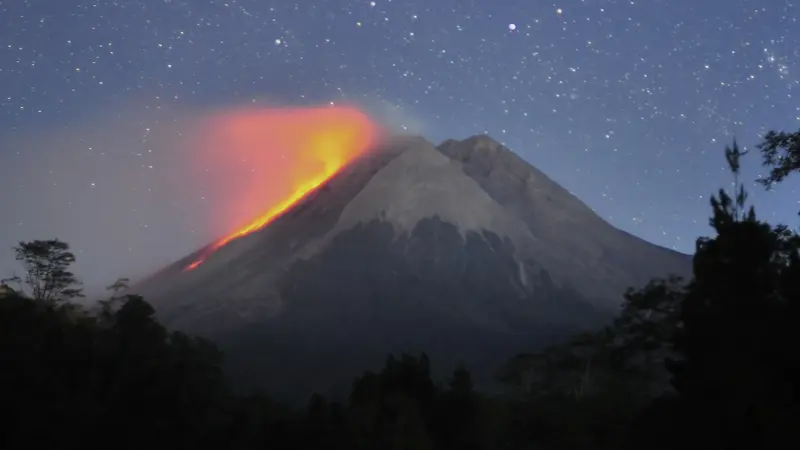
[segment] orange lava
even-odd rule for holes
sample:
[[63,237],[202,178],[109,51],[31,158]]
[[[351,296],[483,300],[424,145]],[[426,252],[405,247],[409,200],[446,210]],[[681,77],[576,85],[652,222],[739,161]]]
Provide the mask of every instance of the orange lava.
[[230,200],[230,210],[240,215],[257,208],[263,210],[256,218],[230,232],[201,251],[197,259],[185,267],[184,271],[194,270],[214,252],[233,240],[263,228],[301,199],[329,179],[355,158],[369,149],[378,137],[380,129],[367,116],[355,108],[345,107],[317,107],[319,108],[265,109],[238,110],[214,117],[205,125],[199,145],[205,153],[201,158],[224,176],[228,184],[246,179],[244,194]]

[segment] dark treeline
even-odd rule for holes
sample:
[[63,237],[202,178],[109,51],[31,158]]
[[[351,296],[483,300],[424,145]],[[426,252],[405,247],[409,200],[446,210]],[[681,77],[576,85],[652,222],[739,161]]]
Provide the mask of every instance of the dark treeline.
[[[6,415],[0,426],[0,448],[73,448],[378,449],[521,449],[677,449],[693,445],[707,449],[796,448],[800,435],[798,384],[800,377],[800,235],[786,227],[758,220],[738,175],[741,152],[735,143],[724,152],[736,180],[732,194],[722,190],[713,198],[711,223],[718,236],[698,239],[692,279],[655,280],[641,289],[627,292],[620,316],[609,327],[537,353],[519,355],[499,370],[498,380],[505,388],[502,394],[490,396],[474,391],[469,372],[456,367],[447,383],[436,383],[426,355],[389,356],[381,372],[367,372],[353,382],[349,398],[340,404],[315,395],[303,409],[289,408],[262,394],[236,394],[223,375],[221,352],[209,341],[169,331],[156,321],[154,309],[141,297],[124,294],[126,279],[111,285],[112,295],[93,309],[82,308],[72,300],[82,295],[77,278],[68,270],[75,259],[66,244],[57,240],[24,242],[14,249],[26,276],[7,279],[0,287],[0,394]],[[800,168],[800,133],[772,133],[758,147],[771,174],[760,182],[769,188]]]

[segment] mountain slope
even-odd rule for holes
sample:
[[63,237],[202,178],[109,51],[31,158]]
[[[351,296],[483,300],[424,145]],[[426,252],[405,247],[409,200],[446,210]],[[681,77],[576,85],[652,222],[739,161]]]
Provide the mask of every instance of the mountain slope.
[[[547,244],[540,248],[537,258],[552,272],[558,272],[557,266],[566,274],[575,274],[579,277],[566,276],[565,280],[574,282],[577,289],[583,292],[593,292],[608,298],[617,298],[627,287],[644,285],[655,276],[671,273],[688,275],[690,262],[687,255],[658,246],[631,235],[610,225],[576,197],[517,155],[485,135],[477,135],[462,141],[448,140],[438,147],[441,152],[462,163],[464,173],[476,180],[489,195],[523,221],[533,234]],[[610,306],[616,307],[617,303],[613,300]]]
[[490,137],[477,136],[461,141],[448,141],[437,147],[418,137],[395,137],[344,170],[267,227],[228,244],[191,272],[180,271],[194,256],[190,255],[138,286],[137,290],[154,303],[166,324],[213,337],[223,344],[243,382],[265,384],[301,398],[312,390],[329,391],[367,367],[379,364],[387,352],[427,350],[443,371],[462,360],[487,381],[493,367],[518,351],[552,342],[568,334],[604,324],[616,310],[626,287],[645,284],[651,277],[689,273],[689,257],[653,245],[614,228],[561,187]]

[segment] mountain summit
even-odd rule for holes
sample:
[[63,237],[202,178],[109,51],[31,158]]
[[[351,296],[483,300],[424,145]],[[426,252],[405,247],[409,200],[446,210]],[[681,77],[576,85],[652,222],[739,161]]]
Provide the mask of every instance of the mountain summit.
[[197,256],[191,254],[142,283],[136,290],[152,302],[167,325],[206,335],[220,342],[243,381],[281,390],[288,395],[306,395],[312,390],[329,391],[371,365],[379,365],[388,352],[426,350],[445,372],[461,361],[488,377],[492,368],[515,353],[551,342],[576,331],[601,325],[617,311],[626,288],[642,286],[654,277],[690,274],[691,257],[646,242],[611,226],[573,195],[494,139],[481,134],[461,141],[447,140],[437,147],[420,137],[401,136],[388,139],[376,149],[352,163],[265,228],[232,241],[212,254],[204,264],[189,272],[181,270]]

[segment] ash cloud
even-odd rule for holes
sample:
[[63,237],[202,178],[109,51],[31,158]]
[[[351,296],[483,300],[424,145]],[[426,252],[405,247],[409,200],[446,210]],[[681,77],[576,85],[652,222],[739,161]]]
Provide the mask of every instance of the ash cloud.
[[[11,248],[21,240],[57,238],[69,243],[77,258],[74,271],[84,282],[90,295],[103,295],[103,288],[119,277],[141,278],[208,244],[231,230],[231,222],[240,222],[260,213],[251,207],[233,212],[238,217],[220,220],[220,210],[232,215],[231,199],[247,194],[254,179],[226,172],[201,155],[203,144],[199,138],[208,118],[218,114],[251,108],[305,107],[310,105],[290,105],[259,99],[259,101],[205,108],[171,105],[155,106],[154,102],[137,101],[103,107],[67,123],[43,123],[33,129],[17,130],[0,136],[0,145],[7,149],[0,164],[0,209],[0,278],[22,273]],[[358,108],[387,130],[423,135],[425,125],[405,108],[369,96],[357,100],[339,99],[334,104]],[[278,176],[279,167],[257,167],[259,177]]]

